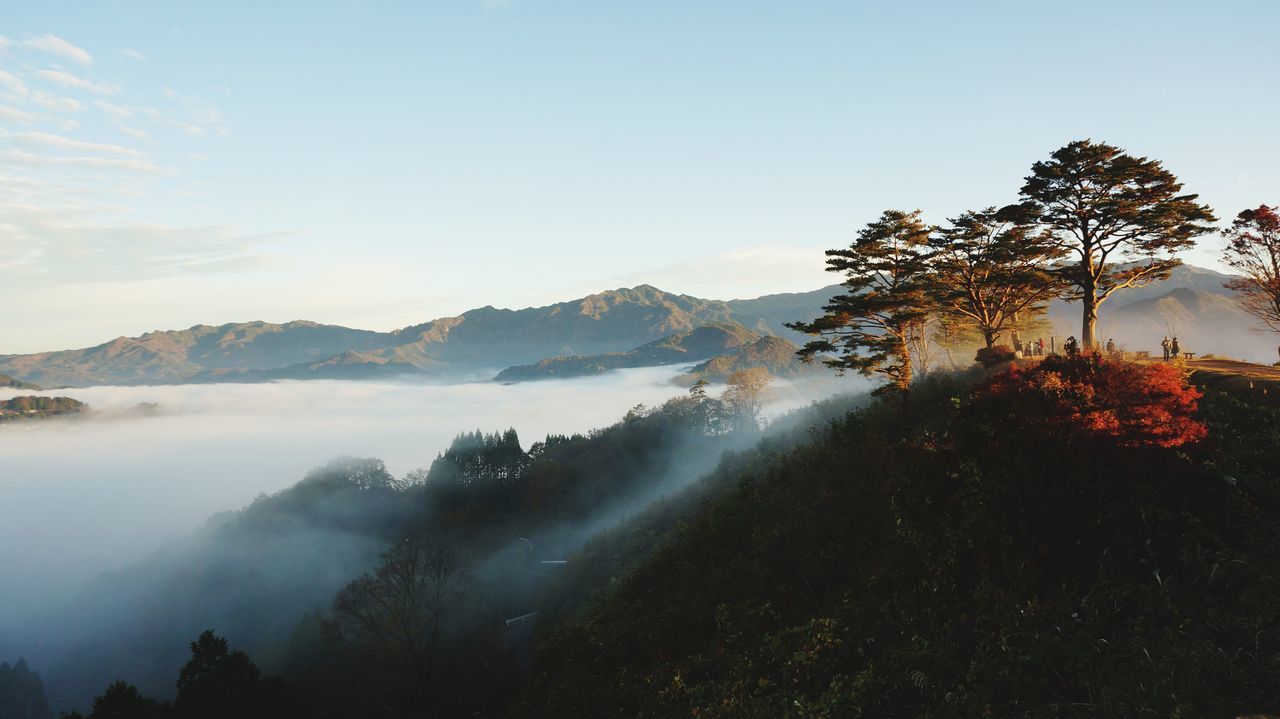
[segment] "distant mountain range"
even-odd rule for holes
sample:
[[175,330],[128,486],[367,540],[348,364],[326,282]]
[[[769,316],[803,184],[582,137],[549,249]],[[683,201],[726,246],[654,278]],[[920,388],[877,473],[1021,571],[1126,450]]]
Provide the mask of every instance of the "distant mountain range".
[[[280,324],[253,322],[151,332],[135,338],[121,337],[91,348],[20,355],[0,355],[0,372],[19,381],[48,386],[72,386],[336,378],[362,378],[413,375],[440,377],[504,371],[506,380],[597,372],[619,367],[707,360],[770,335],[800,344],[806,337],[783,327],[784,322],[816,318],[827,300],[843,289],[837,284],[806,293],[776,294],[748,300],[719,301],[674,294],[646,285],[609,291],[549,306],[514,310],[486,307],[385,333],[303,321]],[[1183,266],[1168,280],[1117,295],[1102,306],[1101,334],[1133,349],[1158,349],[1160,336],[1177,333],[1186,349],[1258,360],[1275,357],[1276,338],[1249,331],[1253,323],[1222,285],[1230,276],[1194,266]],[[1048,316],[1056,334],[1079,333],[1079,305],[1055,302]]]

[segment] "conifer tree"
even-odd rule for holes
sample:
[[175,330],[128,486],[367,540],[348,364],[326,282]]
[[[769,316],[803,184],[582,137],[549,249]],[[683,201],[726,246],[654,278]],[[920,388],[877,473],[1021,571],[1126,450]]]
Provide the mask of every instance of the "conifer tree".
[[1022,189],[1023,206],[1032,213],[1062,251],[1071,255],[1068,262],[1053,270],[1073,291],[1071,297],[1082,302],[1081,344],[1088,349],[1096,346],[1096,327],[1099,306],[1118,291],[1168,277],[1172,269],[1181,263],[1173,254],[1194,245],[1196,237],[1213,231],[1214,216],[1209,206],[1195,202],[1199,195],[1182,193],[1183,184],[1158,161],[1130,155],[1122,149],[1103,143],[1080,139],[1054,152],[1050,160],[1035,163]]
[[966,211],[932,236],[935,297],[945,312],[974,327],[981,335],[986,347],[990,348],[1018,319],[1043,312],[1048,301],[1061,291],[1060,281],[1048,271],[1049,264],[1063,253],[1047,233],[1037,233],[1028,220],[1028,214],[1017,205],[998,210],[990,207],[977,211]]
[[844,275],[844,293],[831,298],[824,308],[826,314],[810,322],[789,323],[787,327],[821,337],[807,343],[798,353],[806,362],[824,354],[823,363],[839,372],[854,370],[866,376],[881,374],[890,380],[888,387],[905,393],[909,390],[913,369],[909,344],[912,328],[934,308],[929,292],[930,228],[922,221],[920,211],[908,212],[888,210],[861,230],[849,248],[827,250],[827,270]]

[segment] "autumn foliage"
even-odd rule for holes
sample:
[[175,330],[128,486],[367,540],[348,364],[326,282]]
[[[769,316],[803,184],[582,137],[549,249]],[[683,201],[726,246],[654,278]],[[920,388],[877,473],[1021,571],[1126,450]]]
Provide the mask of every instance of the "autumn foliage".
[[978,388],[975,400],[987,409],[989,416],[1007,418],[1023,428],[1037,428],[1065,441],[1106,438],[1123,446],[1136,447],[1146,446],[1175,447],[1199,441],[1205,437],[1206,427],[1194,417],[1201,393],[1191,386],[1176,367],[1166,364],[1141,364],[1107,359],[1097,354],[1087,354],[1073,358],[1052,356],[1032,367],[1014,366],[990,379]]

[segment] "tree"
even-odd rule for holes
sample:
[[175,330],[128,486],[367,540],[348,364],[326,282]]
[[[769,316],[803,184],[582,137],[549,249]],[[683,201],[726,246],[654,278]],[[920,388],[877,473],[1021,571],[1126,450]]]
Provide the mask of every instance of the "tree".
[[408,691],[424,710],[429,704],[431,683],[445,628],[445,617],[461,600],[466,582],[462,564],[455,552],[441,542],[424,538],[403,539],[382,555],[382,561],[373,574],[367,573],[350,583],[335,596],[331,618],[326,624],[326,633],[343,648],[383,677],[392,679],[394,691]]
[[1048,271],[1049,263],[1062,255],[1062,250],[1047,233],[1036,233],[1027,212],[1018,205],[999,210],[991,207],[978,211],[968,211],[949,221],[949,226],[940,228],[932,237],[934,256],[931,264],[934,276],[936,296],[944,311],[974,326],[982,336],[986,347],[992,347],[1008,328],[1016,329],[1019,315],[1042,313],[1047,302],[1060,292],[1060,281]]
[[1224,234],[1229,243],[1223,253],[1223,262],[1243,275],[1226,283],[1226,287],[1236,291],[1244,309],[1273,331],[1280,332],[1280,218],[1276,208],[1264,204],[1255,209],[1247,209],[1239,213],[1229,229]]
[[722,398],[732,409],[738,421],[743,425],[753,428],[758,427],[758,417],[763,405],[766,390],[773,378],[764,367],[754,367],[733,372],[728,379],[728,386]]
[[39,674],[30,670],[25,660],[20,658],[11,666],[8,662],[0,663],[0,716],[4,719],[50,719],[52,714],[45,696],[44,686]]
[[1157,161],[1131,155],[1111,145],[1081,139],[1054,152],[1051,160],[1035,163],[1021,190],[1025,210],[1031,211],[1060,251],[1073,254],[1072,260],[1051,270],[1072,289],[1071,298],[1082,301],[1082,346],[1095,348],[1098,307],[1120,289],[1139,287],[1166,277],[1181,262],[1171,254],[1194,245],[1197,236],[1213,231],[1214,216],[1209,206],[1196,203],[1197,194],[1181,194],[1183,185]]
[[144,697],[135,686],[123,681],[115,681],[100,695],[93,700],[91,713],[87,719],[157,719],[168,714],[166,706],[151,698]]
[[920,211],[908,212],[887,209],[880,218],[863,228],[850,248],[827,250],[827,270],[845,275],[845,292],[830,299],[824,307],[825,314],[811,322],[794,322],[786,326],[822,338],[807,343],[797,354],[807,362],[822,354],[839,353],[821,361],[840,372],[852,369],[867,377],[876,372],[890,379],[889,386],[905,393],[909,390],[913,368],[909,343],[914,326],[931,312],[933,303],[927,291],[929,275],[929,229],[922,220]]
[[230,651],[227,640],[206,629],[191,645],[192,657],[180,670],[174,707],[180,716],[193,718],[239,716],[243,717],[274,716],[264,697],[260,670],[243,651]]

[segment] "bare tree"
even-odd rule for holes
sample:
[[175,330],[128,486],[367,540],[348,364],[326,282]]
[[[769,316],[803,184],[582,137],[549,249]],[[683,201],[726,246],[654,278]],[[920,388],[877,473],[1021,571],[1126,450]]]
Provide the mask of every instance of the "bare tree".
[[446,616],[459,604],[469,583],[460,559],[452,549],[438,541],[423,538],[404,539],[382,555],[382,562],[372,574],[367,573],[350,583],[335,597],[331,618],[326,624],[327,633],[343,648],[361,661],[398,680],[399,686],[410,688],[424,706],[428,704],[430,683],[441,648]]

